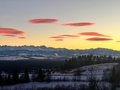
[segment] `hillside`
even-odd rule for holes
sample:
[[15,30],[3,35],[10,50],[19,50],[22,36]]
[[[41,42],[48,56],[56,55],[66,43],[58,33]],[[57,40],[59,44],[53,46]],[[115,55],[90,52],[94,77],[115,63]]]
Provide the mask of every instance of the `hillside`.
[[[88,87],[90,82],[89,83],[89,78],[94,76],[97,81],[98,79],[97,83],[98,87],[99,87],[102,89],[99,90],[105,90],[103,89],[102,88],[106,87],[108,89],[106,90],[111,90],[110,87],[111,89],[111,84],[108,82],[107,81],[103,82],[102,80],[106,70],[110,70],[114,67],[112,66],[115,66],[119,63],[106,63],[104,64],[100,64],[92,65],[84,66],[80,68],[78,68],[84,70],[83,73],[82,71],[80,76],[75,76],[74,74],[77,69],[69,70],[71,71],[61,72],[63,73],[59,72],[55,72],[51,73],[51,79],[54,80],[67,80],[65,81],[54,81],[47,83],[49,82],[31,82],[27,83],[19,84],[9,86],[5,86],[1,87],[0,86],[1,90],[12,90],[10,89],[15,90],[22,90],[20,89],[25,90],[29,89],[32,90],[37,90],[38,87],[40,89],[45,88],[45,90],[50,90],[47,88],[51,88],[54,90],[57,90],[52,88],[63,87],[72,88],[77,88],[77,89],[78,90],[82,90],[84,89],[79,89],[83,87],[81,86]],[[75,89],[73,89],[73,90],[77,90]],[[91,71],[92,68],[92,73]],[[85,88],[84,90],[86,90]],[[75,79],[77,80],[74,80]]]

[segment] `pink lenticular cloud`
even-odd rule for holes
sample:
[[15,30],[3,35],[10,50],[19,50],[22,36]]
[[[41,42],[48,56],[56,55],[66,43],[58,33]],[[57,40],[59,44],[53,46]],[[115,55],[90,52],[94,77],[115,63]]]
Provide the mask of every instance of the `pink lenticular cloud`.
[[27,22],[35,24],[40,23],[54,23],[59,21],[56,19],[34,19],[30,20]]
[[110,37],[107,35],[101,34],[97,32],[83,32],[78,34],[83,35],[94,36],[99,36]]
[[94,24],[95,23],[89,22],[80,22],[78,23],[73,23],[61,24],[64,26],[72,26],[77,27],[86,26],[90,26]]
[[0,34],[2,34],[4,36],[24,36],[25,32],[15,29],[11,28],[0,28]]
[[92,38],[88,38],[85,40],[92,41],[108,41],[113,39],[110,38],[102,38],[98,37],[94,37]]

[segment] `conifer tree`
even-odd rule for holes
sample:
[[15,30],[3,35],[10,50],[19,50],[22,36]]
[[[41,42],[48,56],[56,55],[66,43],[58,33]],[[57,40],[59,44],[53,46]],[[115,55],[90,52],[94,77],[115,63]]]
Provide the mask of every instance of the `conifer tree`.
[[4,84],[3,83],[3,78],[1,74],[0,75],[0,85]]
[[39,82],[43,82],[45,77],[45,74],[41,68],[39,68],[38,71],[38,75],[37,79]]
[[24,75],[25,79],[25,82],[29,82],[30,81],[29,76],[28,69],[25,69],[25,75],[24,73],[25,77]]
[[13,84],[15,84],[19,82],[18,70],[17,69],[13,71],[12,76],[12,80]]

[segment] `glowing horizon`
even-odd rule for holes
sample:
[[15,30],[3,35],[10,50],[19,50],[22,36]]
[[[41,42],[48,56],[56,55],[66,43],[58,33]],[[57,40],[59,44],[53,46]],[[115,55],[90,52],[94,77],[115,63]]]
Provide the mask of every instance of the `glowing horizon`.
[[44,45],[48,47],[62,48],[73,49],[85,49],[96,48],[100,47],[103,48],[107,48],[115,50],[120,50],[120,40],[119,36],[120,24],[119,26],[120,14],[119,10],[120,6],[119,3],[120,1],[110,1],[106,0],[106,1],[102,0],[98,1],[94,0],[90,1],[90,0],[83,1],[77,0],[75,1],[71,0],[67,1],[61,0],[58,1],[54,0],[48,1],[50,0],[39,1],[19,0],[21,1],[7,0],[3,0],[5,1],[0,1],[0,32],[0,39],[1,37],[0,45],[18,46],[27,45],[39,46]]

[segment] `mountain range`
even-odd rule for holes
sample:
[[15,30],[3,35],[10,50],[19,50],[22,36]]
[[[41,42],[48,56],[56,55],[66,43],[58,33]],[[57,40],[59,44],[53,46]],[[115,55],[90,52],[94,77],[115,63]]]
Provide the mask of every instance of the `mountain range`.
[[63,57],[70,57],[74,55],[78,56],[81,55],[93,54],[94,55],[107,55],[116,56],[120,56],[120,51],[109,49],[103,48],[87,49],[83,50],[77,49],[71,49],[61,48],[57,48],[42,46],[0,46],[0,55],[3,56],[7,55],[8,56],[20,55],[23,56],[25,55],[36,56],[34,55],[39,56],[48,56]]

